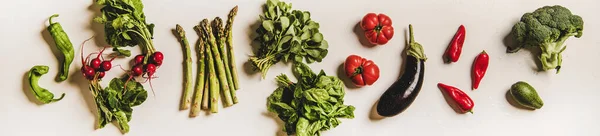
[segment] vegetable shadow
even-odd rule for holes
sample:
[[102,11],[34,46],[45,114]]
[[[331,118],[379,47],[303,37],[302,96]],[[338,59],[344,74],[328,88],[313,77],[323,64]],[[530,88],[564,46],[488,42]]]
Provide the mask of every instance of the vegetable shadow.
[[508,103],[513,106],[519,109],[528,110],[534,110],[536,109],[529,108],[521,105],[517,103],[515,99],[514,99],[510,93],[510,89],[505,93],[505,97]]
[[439,89],[445,100],[449,105],[457,114],[461,114],[462,113],[460,109],[460,108],[457,103],[453,101],[453,100],[448,93],[443,90],[444,89],[436,85]]
[[283,127],[285,124],[275,113],[269,112],[263,112],[263,114],[261,115],[273,118],[276,122],[279,129],[278,130],[276,133],[276,136],[288,136],[286,132],[283,131]]
[[350,78],[345,75],[344,64],[344,62],[343,62],[338,66],[337,71],[337,76],[342,80],[346,87],[348,87],[350,89],[354,89],[361,88],[355,85],[354,84],[351,80]]
[[[256,54],[258,52],[259,48],[262,45],[257,41],[253,39],[259,35],[254,31],[257,30],[261,25],[261,24],[260,20],[256,19],[249,27],[250,28],[246,30],[247,40],[250,41],[251,51],[252,54]],[[248,75],[254,75],[260,72],[253,66],[253,65],[251,61],[247,60],[243,63],[244,70],[244,74],[245,73]],[[248,57],[253,56],[248,54]]]
[[[180,44],[180,45],[182,52],[183,53],[187,52],[186,51],[184,45],[181,45],[184,43],[181,43],[181,37],[179,37],[179,34],[176,29],[172,29],[172,33],[176,39]],[[185,62],[186,64],[186,57],[184,53],[183,57],[182,67],[182,71],[185,71],[186,69]],[[184,91],[187,86],[186,86],[185,82],[182,82],[182,92],[185,93],[185,91]],[[182,76],[182,81],[183,81],[187,80],[185,75]],[[183,93],[181,98],[182,100],[185,99]],[[178,110],[186,110],[182,108],[181,108]],[[183,101],[181,101],[180,104],[182,104]],[[191,81],[188,83],[192,83]],[[192,72],[194,71],[189,71]],[[189,46],[188,44],[187,46]],[[183,74],[185,74],[184,72]],[[191,47],[190,48],[191,50]]]
[[[93,95],[89,89],[88,80],[83,77],[80,72],[80,70],[72,70],[69,72],[71,72],[69,77],[68,80],[70,84],[73,84],[78,86],[82,96],[83,96],[87,106],[90,112],[90,114],[94,116],[95,118],[96,123],[94,124],[99,124],[97,118],[98,109],[96,107],[96,103]],[[97,127],[96,125],[95,129]],[[80,67],[82,66],[77,66]]]
[[64,66],[60,63],[64,61],[64,59],[65,59],[63,54],[57,48],[54,40],[49,32],[45,26],[41,31],[41,34],[43,38],[47,44],[51,51],[58,61],[57,62],[59,63],[57,63],[59,67],[57,70],[57,72],[54,80],[57,82],[60,82],[60,76],[61,70],[63,67]]
[[367,47],[371,48],[376,46],[378,45],[371,44],[366,38],[364,33],[364,29],[363,31],[360,25],[360,21],[358,21],[354,28],[354,32],[357,38],[361,44],[362,45],[365,47]]
[[23,92],[26,96],[30,102],[34,103],[39,106],[43,105],[43,103],[37,100],[37,99],[34,95],[29,85],[29,79],[28,77],[29,71],[26,71],[23,75],[22,84],[22,88]]
[[88,20],[90,20],[90,24],[88,27],[89,29],[93,31],[95,36],[93,40],[98,47],[106,47],[104,46],[109,44],[105,41],[104,36],[105,35],[104,28],[103,24],[98,23],[94,22],[94,18],[102,15],[101,14],[100,10],[102,8],[100,7],[94,3],[87,8],[87,9],[93,13],[92,17]]
[[[541,49],[540,49],[536,47],[528,46],[524,46],[523,48],[519,50],[527,50],[529,51],[533,61],[535,62],[536,67],[532,67],[532,71],[533,70],[537,72],[542,72],[542,65],[538,58],[541,54]],[[506,53],[513,54],[517,52],[518,51],[514,51],[521,43],[518,42],[514,37],[514,35],[512,31],[511,31],[504,37],[503,42],[503,43],[507,49],[506,48]]]
[[386,118],[386,117],[379,115],[377,111],[377,106],[379,102],[379,100],[376,100],[378,101],[374,103],[370,111],[369,118],[372,121],[379,121],[385,118]]

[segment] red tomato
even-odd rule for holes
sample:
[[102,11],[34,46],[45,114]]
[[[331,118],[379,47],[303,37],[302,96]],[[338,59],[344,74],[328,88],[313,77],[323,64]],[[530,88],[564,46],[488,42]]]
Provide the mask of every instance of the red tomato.
[[389,40],[391,40],[394,34],[394,30],[392,26],[392,21],[387,15],[383,14],[368,13],[368,14],[364,16],[360,24],[361,28],[365,31],[365,35],[368,40],[371,44],[380,45],[386,44]]
[[361,87],[367,85],[371,85],[378,80],[380,72],[378,67],[373,61],[369,60],[366,59],[356,55],[351,55],[346,58],[344,65],[345,74],[352,80],[353,84],[359,87]]

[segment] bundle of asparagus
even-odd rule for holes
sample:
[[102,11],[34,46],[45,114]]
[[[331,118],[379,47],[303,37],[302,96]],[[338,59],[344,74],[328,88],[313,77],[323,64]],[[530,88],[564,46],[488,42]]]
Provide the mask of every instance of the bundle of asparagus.
[[176,29],[184,49],[186,53],[185,58],[185,79],[184,83],[185,87],[180,109],[184,110],[188,109],[190,105],[192,106],[190,117],[196,117],[199,113],[201,109],[209,109],[213,113],[218,113],[218,102],[221,96],[224,97],[224,108],[239,103],[235,92],[240,88],[238,79],[233,50],[232,33],[232,25],[237,12],[238,7],[236,6],[229,12],[227,23],[223,28],[223,21],[220,17],[216,17],[210,24],[208,19],[203,19],[200,24],[195,27],[200,37],[197,43],[197,55],[198,59],[197,64],[198,66],[194,92],[192,96],[192,85],[190,84],[192,80],[191,63],[192,63],[189,46],[182,27],[178,25]]

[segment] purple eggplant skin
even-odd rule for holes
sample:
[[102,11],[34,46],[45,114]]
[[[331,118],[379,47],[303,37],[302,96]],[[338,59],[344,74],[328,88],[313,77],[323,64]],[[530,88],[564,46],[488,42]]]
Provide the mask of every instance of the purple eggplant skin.
[[383,94],[380,98],[376,108],[378,115],[386,117],[391,117],[396,115],[402,112],[408,108],[414,101],[418,95],[422,87],[424,76],[425,61],[422,59],[418,59],[415,57],[407,54],[406,60],[407,58],[406,64],[405,71],[402,76],[391,85]]

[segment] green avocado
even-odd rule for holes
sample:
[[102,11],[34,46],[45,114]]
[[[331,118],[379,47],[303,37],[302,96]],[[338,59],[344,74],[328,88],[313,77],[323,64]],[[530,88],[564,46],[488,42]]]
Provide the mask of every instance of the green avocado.
[[512,85],[510,90],[510,94],[515,101],[519,104],[525,107],[533,109],[539,109],[543,106],[543,102],[541,98],[539,96],[537,92],[532,86],[527,83],[523,81],[518,81],[518,82]]

